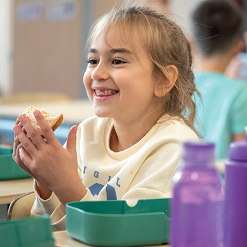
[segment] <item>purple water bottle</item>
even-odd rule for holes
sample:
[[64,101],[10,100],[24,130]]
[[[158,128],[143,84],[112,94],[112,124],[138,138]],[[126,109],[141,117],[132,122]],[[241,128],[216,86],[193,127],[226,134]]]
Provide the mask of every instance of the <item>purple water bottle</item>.
[[223,223],[224,225],[224,247],[230,247],[234,246],[241,247],[246,247],[247,245],[247,184],[247,134],[246,139],[242,141],[237,141],[230,144],[228,155],[228,159],[225,163],[225,190],[224,213]]
[[222,210],[223,206],[222,199],[222,186],[220,178],[214,166],[215,150],[215,145],[212,143],[187,143],[189,142],[183,144],[183,151],[182,155],[181,166],[175,174],[173,178],[174,185],[173,190],[173,195],[171,213],[171,228],[170,241],[173,247],[220,247],[222,242]]

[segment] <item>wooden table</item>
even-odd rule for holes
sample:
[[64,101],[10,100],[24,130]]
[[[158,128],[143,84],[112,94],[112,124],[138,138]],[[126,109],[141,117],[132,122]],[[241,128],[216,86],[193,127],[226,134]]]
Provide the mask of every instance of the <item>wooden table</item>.
[[[79,241],[73,239],[68,235],[66,231],[56,231],[58,232],[53,232],[53,235],[55,239],[55,246],[58,247],[88,247],[90,246],[86,244]],[[169,247],[169,245],[156,245],[152,247],[160,247],[158,246],[165,247]]]
[[0,205],[2,204],[6,204],[11,203],[12,200],[21,195],[29,192],[33,191],[33,180],[32,178],[29,178],[25,179],[20,179],[12,180],[0,181]]

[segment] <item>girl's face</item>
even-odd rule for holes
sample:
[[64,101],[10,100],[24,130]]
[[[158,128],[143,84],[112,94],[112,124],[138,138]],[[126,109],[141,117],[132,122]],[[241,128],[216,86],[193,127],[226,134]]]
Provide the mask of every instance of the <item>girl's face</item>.
[[99,117],[108,117],[112,118],[116,121],[122,121],[122,123],[127,123],[133,121],[139,121],[143,119],[147,120],[148,115],[151,113],[157,112],[157,98],[155,95],[155,90],[156,80],[153,74],[153,64],[147,53],[142,46],[142,42],[135,36],[136,52],[139,59],[136,58],[128,46],[119,40],[119,36],[109,33],[106,41],[104,32],[101,32],[94,40],[88,55],[88,66],[84,76],[84,82],[88,96],[93,105],[95,114]]

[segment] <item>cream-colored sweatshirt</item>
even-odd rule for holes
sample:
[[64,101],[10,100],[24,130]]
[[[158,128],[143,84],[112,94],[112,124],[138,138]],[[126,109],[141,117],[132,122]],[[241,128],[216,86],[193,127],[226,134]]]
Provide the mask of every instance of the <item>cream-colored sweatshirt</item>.
[[[82,181],[87,188],[88,191],[81,201],[98,200],[126,200],[129,205],[135,205],[138,199],[168,198],[172,196],[172,178],[178,166],[181,152],[181,143],[185,141],[198,141],[198,138],[194,131],[181,121],[174,120],[164,122],[159,125],[155,125],[140,141],[130,148],[120,152],[113,152],[109,147],[110,134],[113,127],[112,119],[106,119],[93,117],[86,120],[79,125],[77,136],[78,171]],[[36,199],[31,212],[32,215],[38,215],[47,214],[51,215],[51,221],[55,230],[64,230],[66,226],[66,220],[65,209],[63,209],[54,193],[51,196],[48,200],[43,200],[38,196],[36,185],[34,182],[34,188],[36,195]]]

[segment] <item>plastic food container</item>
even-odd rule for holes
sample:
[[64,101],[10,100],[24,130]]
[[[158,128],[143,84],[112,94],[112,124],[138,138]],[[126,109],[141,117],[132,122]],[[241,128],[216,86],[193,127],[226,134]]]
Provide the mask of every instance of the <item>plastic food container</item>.
[[48,216],[40,217],[27,218],[12,220],[0,220],[0,247],[55,247],[55,241],[52,235],[52,231],[50,223],[50,219]]
[[67,216],[66,221],[66,229],[68,234],[73,238],[90,245],[99,246],[123,246],[152,245],[168,243],[170,218],[169,217],[169,209],[170,199],[150,199],[146,200],[139,200],[137,204],[133,207],[128,206],[125,201],[99,201],[73,202],[66,205],[66,212]]
[[18,166],[12,158],[12,154],[13,150],[12,148],[6,148],[0,147],[0,180],[7,180],[23,178],[27,178],[31,177],[31,176]]

